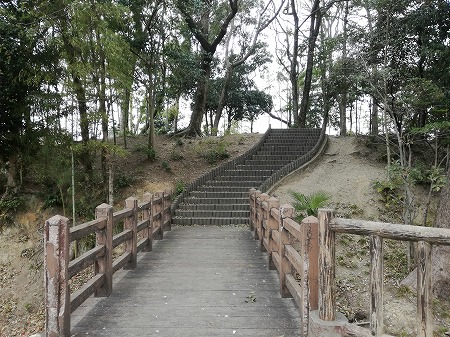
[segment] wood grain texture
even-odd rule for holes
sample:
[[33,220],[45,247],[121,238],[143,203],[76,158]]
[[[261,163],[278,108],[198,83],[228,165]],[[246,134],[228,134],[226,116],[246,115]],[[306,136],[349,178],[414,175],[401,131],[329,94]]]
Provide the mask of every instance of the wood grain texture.
[[370,319],[370,328],[372,335],[377,336],[383,334],[383,238],[373,235],[370,238],[370,251],[371,261],[370,272],[371,302]]
[[333,219],[333,211],[329,209],[320,209],[319,212],[319,318],[325,321],[334,321],[336,316],[335,280],[335,233],[330,227],[330,223]]

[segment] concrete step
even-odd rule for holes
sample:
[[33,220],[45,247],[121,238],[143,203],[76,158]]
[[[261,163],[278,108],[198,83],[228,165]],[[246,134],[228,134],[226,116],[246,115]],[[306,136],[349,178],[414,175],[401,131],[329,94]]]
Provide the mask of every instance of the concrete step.
[[219,193],[228,192],[235,192],[248,193],[250,188],[258,185],[253,185],[250,187],[242,186],[233,186],[227,185],[229,186],[224,186],[216,185],[212,186],[208,184],[204,184],[206,185],[202,186],[197,189],[198,191],[207,192],[221,192]]
[[233,179],[235,179],[234,177],[243,177],[241,176],[250,177],[256,177],[259,179],[262,177],[266,178],[267,177],[271,176],[273,172],[272,170],[264,169],[257,169],[253,168],[250,170],[245,170],[237,168],[238,165],[232,169],[222,172],[218,178],[227,177],[233,177]]
[[246,165],[250,165],[253,167],[282,167],[289,163],[293,161],[294,160],[284,159],[273,160],[271,159],[265,159],[267,160],[262,159],[260,160],[251,158],[244,161],[245,166]]
[[202,191],[196,190],[198,191],[193,191],[188,195],[194,198],[214,198],[219,199],[226,198],[224,199],[235,198],[240,198],[244,197],[248,195],[248,191],[223,191],[219,192],[215,191]]
[[177,210],[175,213],[175,217],[203,218],[223,218],[227,217],[240,218],[245,218],[250,216],[250,210]]
[[246,177],[249,178],[242,181],[240,180],[233,180],[230,178],[227,180],[224,179],[228,177],[217,177],[216,179],[221,179],[219,180],[212,180],[205,183],[205,186],[218,186],[229,187],[233,188],[236,187],[240,187],[248,189],[252,188],[255,186],[259,186],[264,180],[265,179],[254,180],[254,177]]
[[184,203],[187,204],[249,204],[249,199],[246,195],[246,197],[228,197],[230,198],[222,197],[214,197],[216,198],[208,197],[194,197],[190,196],[186,198],[185,197]]
[[184,204],[184,203],[179,205],[179,210],[216,210],[223,211],[244,210],[249,210],[249,204],[213,204],[209,204],[205,203],[201,204]]
[[[241,170],[250,171],[251,171],[255,169],[257,170],[262,168],[264,166],[260,165],[254,164],[253,165],[244,163],[246,164],[242,164],[236,165],[236,168]],[[264,167],[272,172],[274,172],[280,169],[285,165],[281,163],[274,165],[265,165]]]
[[262,152],[258,152],[249,158],[249,159],[256,160],[280,160],[287,159],[291,161],[297,160],[300,157],[306,153],[307,152],[291,151],[293,152],[283,151],[284,150],[278,151],[279,150],[271,152],[269,151]]
[[217,218],[213,218],[207,217],[209,218],[195,217],[188,218],[178,217],[172,217],[172,223],[176,225],[185,225],[189,226],[194,225],[211,225],[215,226],[238,225],[245,225],[249,224],[249,217],[244,218],[222,217]]

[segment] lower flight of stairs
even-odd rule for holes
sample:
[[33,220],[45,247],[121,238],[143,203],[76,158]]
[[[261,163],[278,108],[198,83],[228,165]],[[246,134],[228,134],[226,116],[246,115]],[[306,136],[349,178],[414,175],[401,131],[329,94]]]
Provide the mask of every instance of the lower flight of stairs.
[[172,205],[172,223],[176,225],[214,225],[249,224],[249,190],[253,187],[264,192],[283,177],[311,160],[323,147],[327,137],[318,129],[269,129],[258,144],[246,153],[204,175],[192,184],[180,195],[176,198]]

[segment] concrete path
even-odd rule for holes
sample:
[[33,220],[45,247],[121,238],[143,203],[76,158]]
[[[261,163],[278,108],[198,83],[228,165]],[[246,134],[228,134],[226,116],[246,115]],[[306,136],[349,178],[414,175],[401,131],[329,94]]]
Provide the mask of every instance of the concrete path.
[[114,276],[113,294],[108,298],[90,298],[72,314],[72,336],[162,336],[167,337],[188,336],[199,337],[203,336],[300,337],[300,316],[292,299],[282,299],[279,294],[279,285],[276,272],[267,270],[267,256],[259,251],[250,231],[245,227],[235,227],[195,226],[193,227],[174,227],[171,232],[165,233],[164,240],[155,243],[153,252],[139,254],[137,269],[129,271],[118,271]]

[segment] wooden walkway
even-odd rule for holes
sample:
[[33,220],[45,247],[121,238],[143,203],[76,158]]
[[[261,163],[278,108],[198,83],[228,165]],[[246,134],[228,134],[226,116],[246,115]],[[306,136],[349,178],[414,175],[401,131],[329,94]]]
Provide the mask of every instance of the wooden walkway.
[[166,337],[189,336],[233,336],[300,337],[300,316],[293,300],[280,298],[279,283],[276,271],[269,271],[267,265],[267,256],[260,252],[257,244],[247,227],[226,226],[222,227],[208,226],[188,227],[174,227],[171,232],[166,232],[163,240],[155,244],[152,252],[139,254],[137,269],[128,271],[118,271],[114,276],[113,294],[107,298],[90,298],[79,307],[72,315],[72,336],[162,336]]

